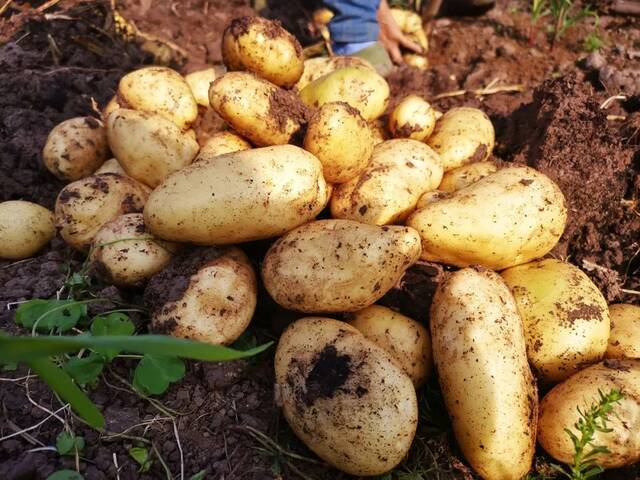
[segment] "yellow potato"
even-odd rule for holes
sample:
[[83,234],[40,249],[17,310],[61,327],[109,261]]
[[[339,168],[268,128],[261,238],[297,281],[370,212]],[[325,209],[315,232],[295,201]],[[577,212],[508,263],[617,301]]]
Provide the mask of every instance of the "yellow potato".
[[416,205],[416,209],[418,210],[425,207],[430,204],[441,200],[451,198],[451,194],[448,192],[444,192],[440,190],[432,190],[434,191],[425,192],[419,199]]
[[417,398],[411,380],[394,361],[389,354],[346,323],[327,318],[309,317],[298,320],[290,325],[280,338],[275,358],[276,390],[279,394],[285,418],[298,437],[322,459],[348,474],[369,476],[382,474],[394,468],[407,454],[415,434],[418,418]]
[[466,268],[451,274],[449,278],[438,287],[430,310],[430,325],[434,360],[446,407],[450,414],[456,439],[462,452],[473,468],[484,480],[520,480],[530,469],[535,449],[536,423],[538,397],[535,382],[528,364],[523,327],[513,298],[498,274],[485,269]]
[[454,192],[470,185],[498,170],[497,166],[492,162],[486,161],[484,162],[479,162],[466,165],[447,171],[444,175],[441,183],[438,189],[446,192]]
[[286,309],[309,313],[330,312],[351,312],[360,310],[374,303],[393,287],[403,274],[418,258],[420,247],[419,238],[414,230],[402,226],[381,227],[345,220],[321,220],[308,223],[289,232],[272,245],[263,260],[262,275],[266,289],[276,302]]
[[107,104],[103,109],[101,112],[101,118],[104,123],[107,119],[110,113],[115,110],[122,107],[120,105],[118,102],[117,94],[111,98]]
[[611,323],[611,330],[608,342],[608,346],[605,354],[605,358],[640,358],[640,307],[632,304],[615,304],[609,306],[609,311]]
[[548,177],[530,168],[521,166],[502,169],[461,190],[452,193],[451,197],[432,203],[417,211],[407,220],[407,224],[420,232],[423,248],[423,259],[462,267],[479,264],[498,270],[521,264],[546,255],[556,245],[564,230],[567,214],[564,198],[559,188]]
[[443,171],[437,154],[422,142],[406,139],[396,139],[383,142],[375,146],[369,163],[360,175],[345,183],[336,186],[331,201],[331,213],[334,218],[349,219],[371,224],[382,225],[403,221],[414,209],[421,195],[427,191],[437,188],[442,179]]
[[344,56],[334,56],[332,57],[321,57],[311,58],[304,61],[304,72],[298,81],[295,86],[295,90],[300,91],[312,82],[323,76],[341,68],[348,67],[361,67],[375,72],[375,69],[370,62],[360,57]]
[[197,103],[205,108],[210,106],[208,91],[209,92],[210,85],[218,76],[223,74],[222,68],[209,67],[209,68],[204,69],[192,72],[186,75],[185,79],[191,90]]
[[402,55],[403,62],[408,65],[421,70],[427,70],[429,66],[429,62],[426,56],[413,53],[406,53]]
[[207,139],[207,140],[200,150],[197,157],[194,161],[198,161],[204,158],[208,158],[238,151],[248,150],[252,148],[250,143],[240,136],[230,131],[223,131],[216,133]]
[[121,175],[127,175],[125,171],[120,164],[116,158],[112,158],[103,163],[104,164],[93,173],[96,175],[107,173],[113,173]]
[[377,119],[369,123],[370,133],[371,131],[372,142],[374,146],[390,138],[389,137],[386,131],[383,123],[381,119]]
[[409,138],[415,140],[422,141],[429,137],[433,131],[436,121],[435,112],[428,102],[416,95],[409,95],[401,101],[389,116],[389,128],[395,138]]
[[31,202],[17,200],[0,202],[0,258],[11,260],[21,260],[33,256],[52,240],[55,235],[54,215],[46,208]]

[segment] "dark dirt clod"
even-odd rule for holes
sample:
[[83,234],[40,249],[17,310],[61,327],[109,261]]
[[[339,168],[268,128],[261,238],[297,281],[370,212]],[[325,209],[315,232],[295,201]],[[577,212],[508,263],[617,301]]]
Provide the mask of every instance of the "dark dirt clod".
[[310,115],[309,109],[305,106],[296,94],[290,91],[279,88],[275,88],[269,99],[269,114],[276,122],[280,130],[285,130],[288,120],[292,120],[300,124],[305,124]]
[[328,345],[322,350],[314,360],[314,365],[307,377],[305,383],[306,391],[304,400],[307,406],[311,406],[318,398],[333,398],[345,383],[351,374],[351,359],[349,355],[344,355],[338,354],[336,347],[332,345]]

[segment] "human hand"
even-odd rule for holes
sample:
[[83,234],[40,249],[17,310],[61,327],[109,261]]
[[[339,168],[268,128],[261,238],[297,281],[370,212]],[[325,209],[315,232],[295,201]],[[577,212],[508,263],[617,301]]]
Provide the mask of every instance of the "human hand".
[[382,0],[377,13],[377,17],[380,29],[380,41],[384,46],[394,63],[399,64],[403,62],[400,46],[412,51],[419,54],[423,53],[421,46],[407,37],[402,31],[392,16],[387,0]]

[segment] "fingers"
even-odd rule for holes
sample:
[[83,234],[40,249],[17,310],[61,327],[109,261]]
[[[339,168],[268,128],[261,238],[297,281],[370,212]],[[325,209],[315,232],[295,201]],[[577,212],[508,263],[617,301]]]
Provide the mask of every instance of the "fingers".
[[414,52],[415,53],[422,54],[423,50],[421,46],[417,43],[411,40],[407,37],[405,35],[401,35],[397,40],[403,47]]
[[386,45],[387,49],[392,61],[396,64],[400,64],[403,63],[402,55],[399,46],[397,42],[390,42]]

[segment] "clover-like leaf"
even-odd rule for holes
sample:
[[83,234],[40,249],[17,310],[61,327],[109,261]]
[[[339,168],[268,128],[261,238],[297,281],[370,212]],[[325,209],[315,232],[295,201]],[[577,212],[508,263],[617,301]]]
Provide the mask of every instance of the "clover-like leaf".
[[40,332],[48,332],[54,330],[61,332],[67,331],[74,327],[82,317],[86,315],[86,304],[77,302],[73,300],[54,300],[34,299],[20,305],[16,311],[15,318],[16,323],[26,328],[31,329],[35,326],[36,330]]
[[70,358],[64,365],[64,369],[74,380],[78,384],[83,385],[91,382],[97,378],[101,373],[105,363],[105,357],[101,354],[92,352],[86,357],[81,358],[75,357]]
[[152,464],[152,460],[149,453],[148,449],[144,447],[131,447],[129,451],[130,456],[140,465],[139,472],[142,473],[148,472]]
[[83,476],[77,472],[72,470],[62,470],[53,473],[47,477],[47,480],[84,480]]
[[183,378],[185,374],[185,367],[184,363],[181,359],[174,357],[166,357],[146,354],[142,359],[137,366],[135,370],[133,382],[134,387],[143,393],[157,395],[165,392],[171,382],[175,382]]
[[85,439],[81,436],[77,436],[73,433],[64,431],[57,436],[56,443],[56,449],[60,455],[74,455],[76,451],[80,452],[84,449],[85,443]]
[[[128,336],[133,334],[135,330],[135,326],[128,316],[120,312],[116,312],[103,316],[96,316],[93,320],[91,326],[91,332],[93,336]],[[120,353],[120,349],[100,348],[94,348],[93,350],[104,355],[107,361],[111,361]]]

